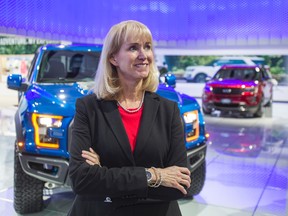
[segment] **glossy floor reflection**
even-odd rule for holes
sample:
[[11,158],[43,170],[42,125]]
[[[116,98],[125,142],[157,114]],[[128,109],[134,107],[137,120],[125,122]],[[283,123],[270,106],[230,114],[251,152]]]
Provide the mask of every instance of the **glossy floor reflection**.
[[[247,216],[260,216],[264,215],[287,216],[288,208],[287,200],[288,158],[288,143],[287,139],[288,133],[288,118],[286,111],[288,107],[288,103],[274,103],[271,112],[272,117],[254,118],[240,118],[236,116],[223,115],[205,116],[207,130],[210,134],[207,156],[207,173],[206,182],[203,191],[192,200],[179,200],[180,206],[183,216]],[[0,108],[0,143],[1,147],[0,156],[0,215],[12,216],[17,215],[14,211],[13,206],[13,147],[15,136],[13,120],[13,116],[16,109],[14,106]],[[41,212],[29,215],[34,216],[59,216],[66,215],[72,203],[74,195],[68,188],[61,188],[53,191],[53,195],[49,195],[45,196],[45,202],[46,208]]]

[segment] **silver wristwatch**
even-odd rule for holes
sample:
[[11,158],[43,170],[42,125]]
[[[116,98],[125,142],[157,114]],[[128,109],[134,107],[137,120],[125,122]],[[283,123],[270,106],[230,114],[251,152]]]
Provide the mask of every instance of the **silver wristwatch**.
[[152,179],[152,173],[147,169],[145,169],[146,173],[147,181],[148,184],[150,184]]

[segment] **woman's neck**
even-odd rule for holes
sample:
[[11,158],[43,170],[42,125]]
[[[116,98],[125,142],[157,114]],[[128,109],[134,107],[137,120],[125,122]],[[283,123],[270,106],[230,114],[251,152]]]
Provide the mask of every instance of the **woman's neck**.
[[141,100],[142,98],[143,93],[142,86],[142,79],[141,81],[135,82],[136,81],[132,82],[124,81],[126,82],[121,82],[122,89],[119,95],[118,96],[118,100],[121,101],[125,101],[136,102]]
[[137,108],[142,105],[142,104],[144,97],[144,91],[140,90],[133,89],[123,89],[120,94],[119,96],[118,103],[119,103],[124,107],[128,109],[132,109]]

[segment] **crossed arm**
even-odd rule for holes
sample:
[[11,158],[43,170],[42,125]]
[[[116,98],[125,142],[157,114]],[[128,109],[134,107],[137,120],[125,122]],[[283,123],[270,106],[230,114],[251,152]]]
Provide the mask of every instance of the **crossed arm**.
[[[184,167],[174,166],[169,166],[171,167],[163,168],[148,168],[148,169],[152,174],[152,182],[156,182],[158,177],[161,176],[161,181],[160,185],[167,187],[173,188],[177,189],[186,195],[187,193],[185,187],[189,188],[191,183],[190,172],[188,168]],[[98,154],[91,148],[89,148],[89,151],[82,150],[82,156],[90,166],[99,165],[101,168],[100,158]],[[159,176],[157,176],[157,172],[158,174]]]

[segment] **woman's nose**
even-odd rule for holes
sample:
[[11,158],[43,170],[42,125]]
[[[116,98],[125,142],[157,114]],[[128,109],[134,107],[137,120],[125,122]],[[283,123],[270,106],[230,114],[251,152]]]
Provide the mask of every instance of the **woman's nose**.
[[139,53],[138,58],[141,59],[146,59],[147,58],[147,54],[145,49],[141,48],[139,51]]

